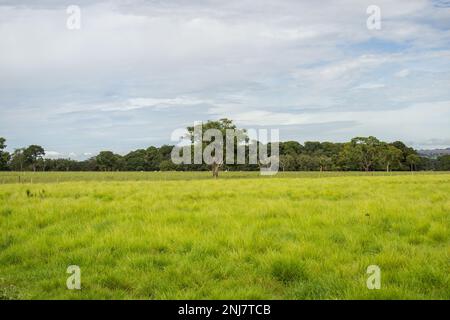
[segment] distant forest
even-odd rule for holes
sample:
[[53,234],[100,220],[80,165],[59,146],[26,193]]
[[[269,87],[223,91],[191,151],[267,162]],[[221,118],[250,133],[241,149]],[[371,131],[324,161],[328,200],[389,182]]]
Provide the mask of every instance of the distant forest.
[[[309,141],[302,144],[295,141],[279,142],[279,157],[280,171],[393,171],[426,170],[445,171],[450,170],[450,155],[444,155],[434,158],[420,156],[417,151],[400,141],[388,143],[372,137],[357,137],[348,142],[342,143]],[[5,151],[6,145],[6,139],[0,137],[0,171],[172,171],[205,171],[210,170],[210,166],[203,164],[184,164],[176,165],[171,160],[172,145],[164,145],[160,147],[151,146],[146,149],[139,149],[122,156],[111,151],[102,151],[97,155],[81,162],[70,159],[46,159],[44,148],[38,145],[33,145],[15,150],[11,153]],[[204,128],[216,128],[224,132],[227,129],[237,129],[230,119],[222,119],[217,121],[209,121],[205,123]],[[260,169],[259,165],[253,164],[224,164],[221,170],[238,171],[255,171]],[[248,157],[248,144],[253,143],[262,144],[255,141],[247,141],[246,153]],[[192,126],[187,130],[192,133]],[[239,129],[244,133],[246,129]]]

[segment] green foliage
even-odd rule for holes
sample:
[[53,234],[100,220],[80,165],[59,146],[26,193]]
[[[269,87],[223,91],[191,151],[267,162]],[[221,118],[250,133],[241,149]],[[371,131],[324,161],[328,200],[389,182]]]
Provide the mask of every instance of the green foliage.
[[25,149],[23,148],[19,148],[21,149],[16,149],[13,153],[11,158],[10,165],[11,170],[16,171],[23,171],[26,163],[26,160],[24,152]]
[[[217,121],[212,121],[210,120],[205,123],[199,124],[195,126],[187,127],[188,137],[193,145],[201,145],[201,152],[203,153],[205,149],[210,143],[214,141],[215,137],[210,140],[212,141],[205,141],[205,137],[204,135],[207,130],[216,130],[221,133],[222,138],[221,142],[223,146],[223,155],[224,163],[228,156],[229,150],[226,149],[227,143],[234,143],[234,150],[232,150],[232,157],[236,160],[237,148],[238,144],[240,144],[248,142],[249,138],[245,129],[240,129],[234,124],[232,120],[224,118]],[[231,136],[227,135],[227,131],[233,132],[235,134]],[[211,156],[215,156],[214,151]],[[229,166],[225,165],[225,169]]]
[[139,150],[133,151],[124,156],[124,161],[125,165],[124,169],[127,171],[144,171],[146,170],[148,166],[147,159],[147,154],[146,150],[140,149]]
[[375,167],[377,161],[380,157],[381,153],[381,142],[374,137],[370,136],[371,137],[357,137],[352,139],[349,143],[345,144],[344,148],[341,154],[341,160],[345,165],[350,166],[358,166],[365,171],[369,171]]
[[4,152],[0,151],[0,171],[3,171],[8,169],[8,164],[10,160],[11,157],[9,153],[8,152]]
[[449,171],[450,169],[450,155],[445,155],[438,157],[437,162],[439,163],[437,164],[438,170]]
[[421,160],[419,156],[415,154],[409,154],[406,158],[406,163],[410,166],[411,170],[411,171],[416,170],[417,166],[420,162]]
[[101,172],[102,171],[117,171],[121,169],[122,161],[122,157],[110,151],[102,151],[98,154],[96,158],[96,162]]
[[175,171],[177,169],[177,165],[175,165],[172,161],[168,160],[164,160],[160,162],[159,169],[162,171]]
[[[238,128],[228,119],[221,119],[217,121],[208,121],[200,126],[187,127],[187,137],[191,142],[191,164],[182,164],[176,165],[171,162],[172,145],[165,145],[158,147],[151,146],[146,149],[139,149],[122,156],[111,151],[102,151],[96,156],[84,161],[77,161],[69,159],[44,159],[44,148],[34,145],[17,150],[11,155],[0,148],[0,170],[7,170],[20,171],[26,170],[41,171],[161,171],[206,171],[213,167],[219,167],[224,171],[255,171],[260,169],[259,164],[249,164],[249,151],[252,144],[256,144],[256,149],[260,148],[262,144],[258,141],[250,141],[247,130]],[[415,150],[398,141],[391,143],[383,142],[372,136],[367,137],[357,137],[346,143],[307,141],[303,145],[295,141],[279,142],[279,148],[280,171],[385,171],[428,170],[450,170],[446,158],[435,159],[421,158]],[[222,134],[224,150],[224,162],[211,166],[204,163],[194,165],[194,147],[201,144],[201,153],[212,142],[199,140],[207,129],[217,129]],[[226,147],[227,141],[227,130],[235,130],[233,154],[229,156],[237,163],[237,147],[240,143],[245,149],[245,164],[226,164],[229,151]],[[5,147],[5,139],[0,138],[0,146]]]
[[285,155],[295,156],[300,154],[303,152],[304,148],[299,142],[293,141],[288,141],[280,144],[280,154]]
[[393,168],[399,169],[401,165],[402,155],[403,157],[402,151],[393,145],[383,144],[383,150],[381,150],[380,155],[380,162],[386,167],[386,171],[391,171],[389,170]]
[[297,168],[297,163],[295,154],[293,155],[289,153],[287,154],[281,155],[279,161],[280,159],[280,167],[282,171],[295,171]]
[[3,151],[6,147],[5,143],[6,141],[7,140],[1,137],[0,138],[0,171],[3,171],[8,169],[8,163],[10,160],[10,154],[7,152]]
[[38,145],[30,145],[29,147],[23,150],[23,155],[26,163],[32,166],[33,171],[36,171],[38,160],[41,160],[45,154],[45,152],[44,148]]

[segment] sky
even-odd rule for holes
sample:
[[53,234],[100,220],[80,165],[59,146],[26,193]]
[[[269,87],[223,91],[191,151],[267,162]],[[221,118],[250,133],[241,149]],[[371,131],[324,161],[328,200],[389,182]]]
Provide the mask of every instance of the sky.
[[[0,135],[7,139],[8,150],[34,144],[43,145],[49,157],[87,158],[105,149],[123,154],[135,149],[177,143],[171,140],[173,130],[193,125],[194,121],[214,120],[227,117],[243,128],[278,128],[281,140],[344,142],[356,136],[375,136],[384,141],[401,140],[417,149],[450,147],[450,1],[400,0],[348,0],[336,1],[266,0],[240,0],[156,1],[132,0],[88,1],[82,0],[0,1]],[[367,28],[367,7],[377,5],[381,11],[380,29]],[[73,16],[66,10],[70,4],[80,8],[80,29],[68,29],[67,20]]]

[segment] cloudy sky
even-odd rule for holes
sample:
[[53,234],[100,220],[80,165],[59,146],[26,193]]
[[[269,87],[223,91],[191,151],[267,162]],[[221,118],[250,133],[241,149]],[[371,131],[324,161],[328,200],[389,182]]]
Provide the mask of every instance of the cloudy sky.
[[[0,1],[0,136],[7,138],[8,150],[31,144],[40,144],[53,156],[65,156],[80,159],[105,149],[121,153],[138,148],[169,143],[173,129],[191,125],[196,121],[229,117],[245,128],[279,128],[281,140],[313,140],[344,141],[356,136],[374,135],[386,141],[402,140],[418,148],[450,147],[450,1],[400,0],[345,0],[339,1],[251,0],[146,1],[142,0],[92,1],[12,1]],[[81,10],[81,30],[67,29],[68,5],[78,5]],[[377,5],[381,10],[381,30],[367,29],[368,5]]]

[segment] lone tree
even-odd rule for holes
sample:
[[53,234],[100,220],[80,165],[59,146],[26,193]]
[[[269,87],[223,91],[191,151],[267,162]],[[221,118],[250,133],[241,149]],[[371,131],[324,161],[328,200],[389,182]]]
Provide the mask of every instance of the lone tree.
[[[187,127],[188,136],[194,149],[201,146],[202,164],[205,160],[203,156],[205,149],[207,151],[211,151],[212,163],[210,164],[213,177],[218,178],[220,168],[224,167],[224,159],[233,159],[233,163],[235,163],[235,156],[237,153],[237,144],[244,142],[244,143],[248,142],[248,137],[245,129],[238,129],[231,120],[224,118],[217,121],[208,121],[204,123],[189,127]],[[204,133],[210,129],[217,130],[216,132],[221,135],[223,149],[221,154],[216,154],[216,149],[211,149],[209,144],[215,141],[214,139],[208,140],[209,137],[205,138]],[[227,142],[232,142],[233,139],[234,150],[226,150]],[[227,135],[227,130],[234,133],[232,135]]]

